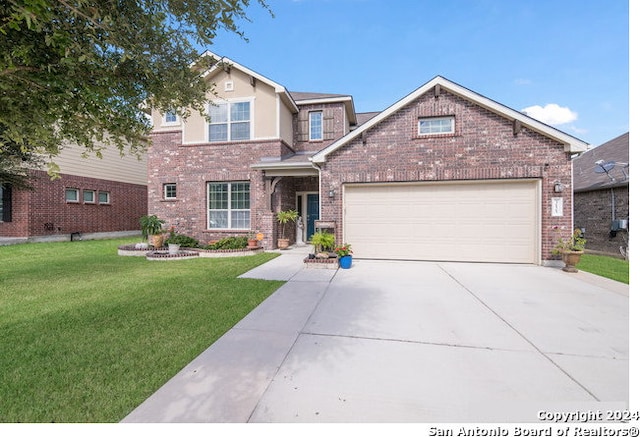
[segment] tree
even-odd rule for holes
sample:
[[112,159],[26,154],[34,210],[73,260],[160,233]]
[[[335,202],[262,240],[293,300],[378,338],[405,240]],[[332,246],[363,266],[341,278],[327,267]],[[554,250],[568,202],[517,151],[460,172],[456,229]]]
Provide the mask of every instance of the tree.
[[[181,115],[188,116],[187,107],[203,113],[206,94],[215,86],[205,81],[199,73],[212,65],[213,60],[199,55],[196,48],[210,45],[219,30],[228,30],[247,40],[237,24],[243,20],[249,21],[245,11],[252,0],[7,0],[0,7],[0,160],[0,171],[6,171],[9,156],[14,161],[27,161],[37,154],[54,157],[66,142],[74,142],[100,157],[100,148],[106,145],[117,147],[123,153],[140,153],[146,149],[150,122],[142,109],[152,105],[163,111],[176,108]],[[256,0],[258,4],[272,14],[264,0]]]

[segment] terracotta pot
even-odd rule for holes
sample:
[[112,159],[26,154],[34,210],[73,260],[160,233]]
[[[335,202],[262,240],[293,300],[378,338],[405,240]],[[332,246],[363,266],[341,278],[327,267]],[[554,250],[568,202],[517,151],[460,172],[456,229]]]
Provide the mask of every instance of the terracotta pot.
[[256,239],[249,239],[248,242],[248,247],[250,248],[254,248],[258,247],[258,240]]
[[285,249],[289,247],[289,239],[278,239],[277,241],[277,245],[279,249]]
[[151,239],[151,243],[154,247],[154,248],[158,249],[162,247],[164,243],[164,236],[160,234],[158,235],[152,235],[150,239]]
[[562,259],[565,264],[565,266],[562,270],[566,272],[570,272],[574,273],[579,271],[575,266],[579,263],[581,255],[585,252],[582,251],[571,251],[562,253]]

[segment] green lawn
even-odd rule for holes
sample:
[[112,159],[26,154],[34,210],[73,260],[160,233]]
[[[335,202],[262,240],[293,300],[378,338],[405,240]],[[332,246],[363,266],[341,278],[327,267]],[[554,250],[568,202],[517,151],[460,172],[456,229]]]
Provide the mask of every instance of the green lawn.
[[133,239],[27,244],[0,247],[0,422],[118,422],[280,286],[281,282],[236,278],[242,273],[277,256],[270,254],[232,258],[206,258],[169,262],[148,261],[143,257],[123,257],[117,255],[117,245],[133,242]]
[[583,254],[580,259],[580,261],[576,267],[580,270],[588,272],[624,283],[629,284],[629,261],[608,256],[588,254]]

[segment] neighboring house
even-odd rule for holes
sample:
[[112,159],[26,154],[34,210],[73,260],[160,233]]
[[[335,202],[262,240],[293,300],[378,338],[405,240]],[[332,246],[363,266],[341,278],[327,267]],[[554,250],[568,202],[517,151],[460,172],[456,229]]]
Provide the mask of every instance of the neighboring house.
[[620,255],[620,246],[625,246],[628,236],[629,202],[629,134],[628,132],[584,153],[573,160],[574,184],[574,223],[577,228],[584,228],[587,243],[586,249]]
[[68,240],[79,238],[97,238],[140,233],[139,217],[147,214],[147,175],[146,156],[139,159],[130,155],[122,157],[115,148],[102,149],[103,158],[81,158],[82,150],[76,146],[66,146],[54,160],[60,166],[60,178],[52,180],[45,170],[30,170],[32,190],[19,190],[9,186],[1,186],[0,218],[0,238],[12,237],[17,240],[42,241]]
[[[551,251],[558,237],[569,237],[572,230],[572,194],[571,155],[587,150],[587,143],[438,76],[380,113],[356,114],[352,97],[347,95],[289,92],[285,87],[240,64],[218,57],[219,62],[203,75],[218,85],[208,108],[210,119],[194,114],[182,121],[173,113],[161,114],[153,110],[154,128],[149,156],[149,210],[177,229],[204,242],[256,230],[264,234],[263,246],[274,249],[278,230],[275,214],[279,210],[297,209],[303,218],[304,234],[307,238],[315,231],[318,220],[335,231],[337,242],[352,243],[355,257],[364,258],[539,263],[552,258]],[[294,242],[295,229],[291,225],[288,237]]]

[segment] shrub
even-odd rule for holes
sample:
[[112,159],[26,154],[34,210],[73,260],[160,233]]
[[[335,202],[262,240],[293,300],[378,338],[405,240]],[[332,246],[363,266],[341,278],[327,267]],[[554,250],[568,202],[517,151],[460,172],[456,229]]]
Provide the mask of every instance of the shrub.
[[239,236],[237,237],[227,237],[207,246],[206,249],[214,250],[237,249],[245,249],[248,243],[248,238],[245,236]]
[[187,248],[195,248],[200,246],[199,241],[194,238],[187,235],[181,234],[173,234],[166,240],[167,244],[171,243],[172,244],[178,244],[182,247]]

